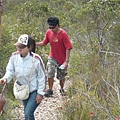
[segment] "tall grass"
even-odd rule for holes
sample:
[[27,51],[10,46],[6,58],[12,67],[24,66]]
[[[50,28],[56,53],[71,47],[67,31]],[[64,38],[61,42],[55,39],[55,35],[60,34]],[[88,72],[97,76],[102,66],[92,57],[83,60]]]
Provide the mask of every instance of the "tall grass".
[[[102,65],[99,61],[99,60],[98,56],[97,59],[93,54],[93,58],[96,58],[94,59],[89,59],[87,62],[89,67],[84,67],[84,69],[83,71],[79,68],[83,68],[81,66],[77,66],[76,72],[77,70],[82,71],[82,72],[80,72],[76,75],[74,75],[72,79],[73,79],[72,84],[69,88],[67,92],[68,97],[65,100],[63,104],[64,107],[63,107],[62,111],[64,120],[119,120],[120,112],[120,90],[119,73],[120,71],[119,66],[120,68],[119,61],[119,56],[108,56],[106,57],[110,59],[106,59],[106,63],[104,67]],[[82,62],[83,66],[85,66],[84,63],[86,62]],[[95,62],[96,60],[96,64]],[[85,70],[86,68],[86,72]]]

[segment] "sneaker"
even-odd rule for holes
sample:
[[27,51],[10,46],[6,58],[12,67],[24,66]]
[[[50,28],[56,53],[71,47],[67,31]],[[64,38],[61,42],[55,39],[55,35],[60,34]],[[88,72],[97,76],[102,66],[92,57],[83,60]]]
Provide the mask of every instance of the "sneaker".
[[66,94],[67,93],[63,90],[65,89],[60,89],[60,92],[62,96],[65,96]]
[[51,97],[53,95],[53,91],[49,89],[48,89],[45,94],[44,96],[47,97]]

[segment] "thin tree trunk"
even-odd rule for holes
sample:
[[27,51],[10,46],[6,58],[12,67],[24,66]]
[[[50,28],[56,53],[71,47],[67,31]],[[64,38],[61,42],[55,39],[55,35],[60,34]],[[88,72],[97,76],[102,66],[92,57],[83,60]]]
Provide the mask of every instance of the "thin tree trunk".
[[0,0],[0,46],[1,44],[1,39],[2,29],[1,22],[2,10],[3,4],[3,0]]

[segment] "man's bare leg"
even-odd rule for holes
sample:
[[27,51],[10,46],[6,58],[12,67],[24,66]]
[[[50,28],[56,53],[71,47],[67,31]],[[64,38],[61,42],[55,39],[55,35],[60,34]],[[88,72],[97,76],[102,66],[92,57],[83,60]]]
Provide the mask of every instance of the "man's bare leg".
[[62,91],[64,87],[65,79],[61,80],[60,81],[60,85]]
[[48,78],[48,82],[49,88],[52,92],[53,82],[54,84],[54,78]]
[[54,78],[48,78],[48,82],[49,88],[46,92],[45,95],[45,97],[51,97],[53,95],[52,86],[53,88]]

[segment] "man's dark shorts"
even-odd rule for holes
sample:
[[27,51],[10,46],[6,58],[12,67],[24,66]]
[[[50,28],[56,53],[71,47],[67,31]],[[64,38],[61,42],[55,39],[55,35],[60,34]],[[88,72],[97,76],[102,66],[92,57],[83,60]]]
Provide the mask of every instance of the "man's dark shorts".
[[[54,78],[56,76],[57,79],[62,80],[64,79],[67,74],[67,69],[60,69],[58,68],[59,66],[57,62],[58,61],[56,61],[51,58],[49,58],[47,64],[47,74],[48,78]],[[55,73],[56,73],[56,74],[55,75]]]

